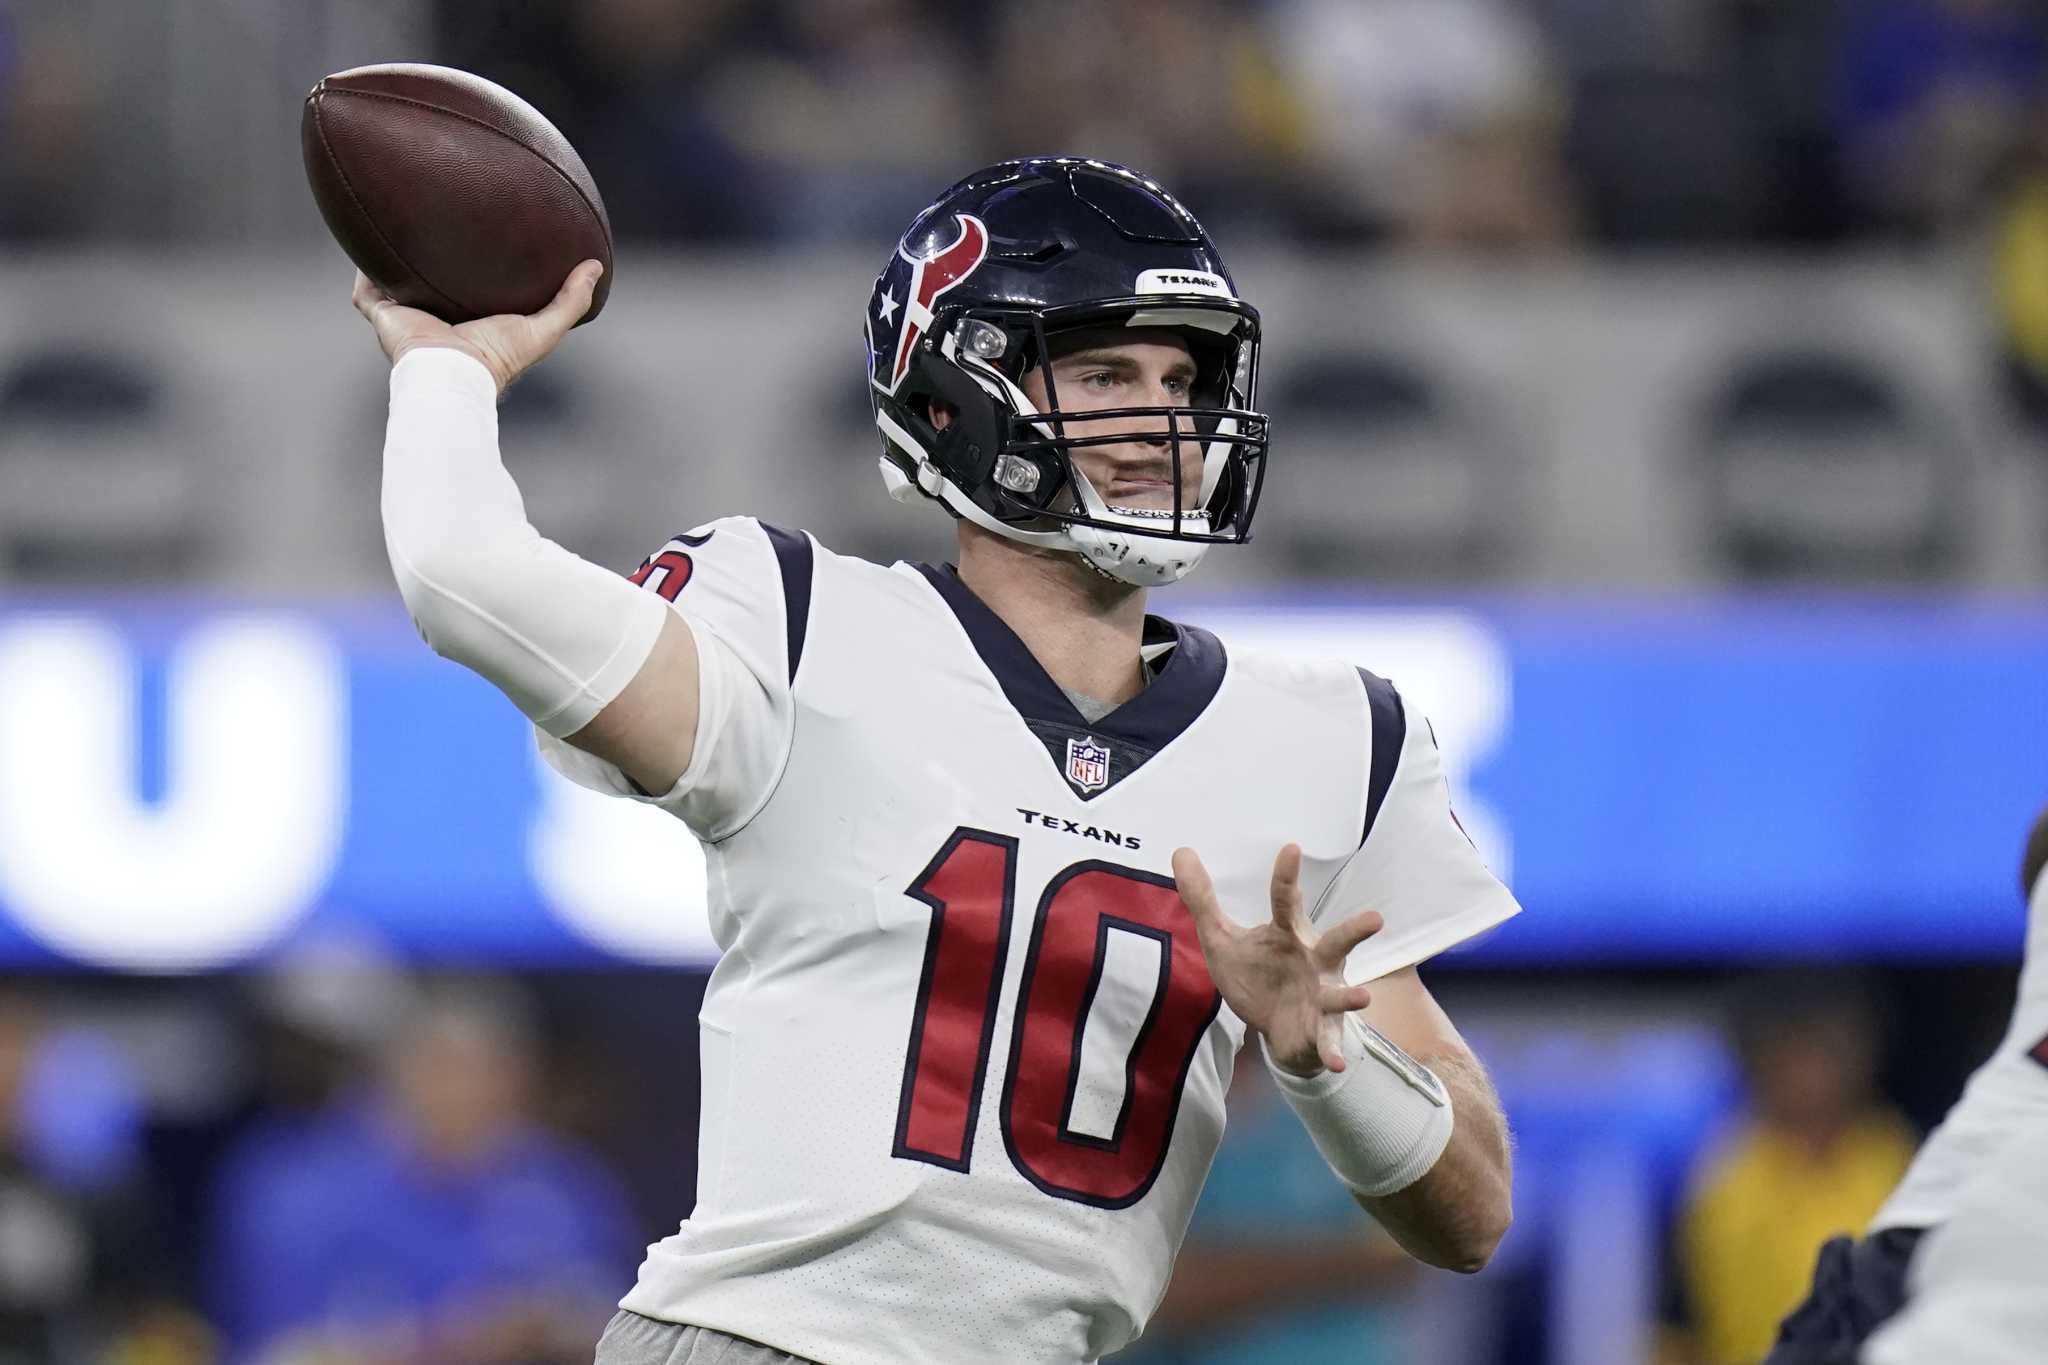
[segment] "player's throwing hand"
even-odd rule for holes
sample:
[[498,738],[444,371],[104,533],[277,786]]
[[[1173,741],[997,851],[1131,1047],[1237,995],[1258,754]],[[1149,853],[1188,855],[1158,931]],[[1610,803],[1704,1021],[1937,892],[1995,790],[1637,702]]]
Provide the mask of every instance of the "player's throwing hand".
[[500,314],[453,326],[425,311],[396,304],[360,271],[356,277],[351,302],[375,329],[380,346],[394,365],[411,349],[436,346],[460,350],[481,362],[492,372],[501,394],[520,374],[546,357],[588,311],[603,265],[594,259],[580,263],[565,280],[553,300],[539,312],[531,315]]
[[1275,1067],[1300,1076],[1346,1069],[1340,1041],[1344,1014],[1367,1007],[1372,996],[1366,987],[1346,984],[1342,969],[1351,950],[1382,928],[1383,918],[1375,911],[1361,911],[1317,937],[1311,935],[1300,892],[1301,848],[1292,842],[1279,850],[1271,878],[1271,922],[1246,929],[1224,914],[1208,872],[1192,848],[1177,849],[1171,861],[1179,894],[1193,915],[1212,979],[1228,1005],[1249,1027],[1263,1035]]

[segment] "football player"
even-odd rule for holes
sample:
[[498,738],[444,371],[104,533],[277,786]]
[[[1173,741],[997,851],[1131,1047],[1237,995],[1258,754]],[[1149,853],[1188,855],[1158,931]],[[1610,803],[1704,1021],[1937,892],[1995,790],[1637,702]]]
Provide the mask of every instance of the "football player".
[[1517,911],[1453,819],[1431,729],[1385,680],[1349,664],[1239,655],[1204,631],[1145,614],[1146,595],[1249,533],[1267,460],[1267,419],[1255,408],[1261,327],[1198,221],[1153,181],[1101,161],[1045,157],[977,171],[918,216],[881,270],[866,315],[868,381],[889,492],[957,519],[958,564],[880,566],[835,554],[806,534],[732,516],[675,536],[626,580],[574,557],[534,531],[496,451],[495,400],[584,313],[597,263],[577,268],[547,310],[450,327],[357,284],[356,301],[394,364],[382,498],[389,553],[407,607],[427,643],[497,684],[535,724],[550,763],[577,782],[673,812],[704,844],[718,962],[701,1011],[702,1111],[697,1205],[676,1234],[653,1246],[598,1352],[604,1364],[702,1359],[877,1365],[1092,1361],[1134,1339],[1160,1297],[1220,1133],[1233,1054],[1251,1034],[1334,1174],[1407,1249],[1428,1263],[1470,1272],[1484,1264],[1510,1221],[1507,1129],[1485,1073],[1416,974],[1417,964]]
[[1899,1314],[1880,1326],[1864,1348],[1861,1365],[2038,1365],[2048,1350],[2048,1152],[2048,1116],[2037,1115],[2006,1134],[2004,1143],[1956,1196],[1941,1223],[1929,1229],[1923,1245],[1913,1253],[1905,1305]]
[[[1969,1302],[1969,1274],[2009,1240],[1995,1218],[2002,1198],[2007,1215],[2043,1195],[2038,1179],[2012,1182],[2001,1196],[1996,1170],[2032,1159],[2048,1129],[2048,809],[2042,810],[2021,857],[2020,888],[2029,905],[2027,938],[2012,1020],[1997,1050],[1972,1074],[1961,1097],[1927,1139],[1861,1241],[1839,1236],[1821,1247],[1810,1297],[1786,1319],[1765,1365],[1854,1365],[1867,1338],[1897,1312],[1907,1297],[1908,1272],[1927,1233],[1977,1205],[1980,1216],[1959,1237],[1944,1266],[1963,1271],[1964,1290],[1939,1311],[1921,1313],[1912,1331],[1893,1336],[1891,1347],[1868,1357],[1889,1362],[1924,1359],[1906,1344],[1990,1342],[1985,1355],[1958,1353],[1954,1359],[2039,1360],[2042,1341],[2013,1342],[2019,1353],[1997,1356],[1998,1334],[2008,1327],[1997,1313],[1982,1314],[1969,1333],[1952,1330],[1978,1310]],[[2023,1264],[2040,1304],[2042,1244]],[[1987,1303],[1997,1304],[2002,1286],[1978,1274]],[[2001,1155],[2024,1138],[2025,1154]]]

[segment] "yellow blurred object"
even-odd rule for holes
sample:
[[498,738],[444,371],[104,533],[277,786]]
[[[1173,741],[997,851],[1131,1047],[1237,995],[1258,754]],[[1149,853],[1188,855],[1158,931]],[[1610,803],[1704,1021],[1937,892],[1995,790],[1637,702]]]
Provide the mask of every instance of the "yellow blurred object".
[[2048,181],[2037,179],[2027,183],[2012,195],[1999,214],[1994,251],[1995,286],[1998,308],[2011,351],[2021,364],[2043,382],[2048,382]]
[[137,1315],[132,1324],[111,1342],[102,1358],[106,1365],[212,1365],[220,1357],[219,1340],[211,1326],[199,1316],[178,1305],[163,1303],[148,1307]]
[[1699,1358],[1707,1365],[1747,1365],[1760,1359],[1774,1342],[1779,1321],[1806,1296],[1819,1246],[1831,1236],[1860,1233],[1901,1177],[1917,1146],[1911,1128],[1897,1116],[1881,1111],[1854,1122],[1823,1150],[1794,1140],[1760,1123],[1749,1123],[1703,1167],[1683,1217],[1680,1270],[1695,1325]]
[[1315,140],[1314,119],[1299,94],[1264,46],[1239,39],[1229,46],[1230,95],[1235,117],[1248,149],[1260,156],[1293,164],[1309,156]]

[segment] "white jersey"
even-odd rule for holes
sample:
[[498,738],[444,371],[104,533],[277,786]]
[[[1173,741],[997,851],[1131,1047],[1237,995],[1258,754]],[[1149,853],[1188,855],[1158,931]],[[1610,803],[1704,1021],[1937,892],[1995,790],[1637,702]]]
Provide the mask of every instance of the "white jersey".
[[1931,1227],[1949,1218],[1965,1185],[1988,1165],[2015,1133],[2048,1126],[2048,875],[2042,875],[2031,890],[2025,952],[2011,1024],[1994,1054],[1972,1075],[1958,1101],[1928,1137],[1901,1182],[1873,1221],[1872,1230],[1894,1227]]
[[[635,576],[682,611],[699,643],[702,715],[691,769],[655,802],[678,815],[705,844],[713,932],[723,951],[701,1009],[703,1099],[697,1205],[677,1233],[652,1247],[623,1306],[646,1316],[718,1329],[831,1365],[1089,1362],[1131,1341],[1157,1304],[1224,1125],[1224,1094],[1245,1026],[1222,1004],[1169,871],[1172,850],[1190,845],[1205,858],[1227,912],[1263,921],[1274,854],[1290,839],[1304,848],[1303,891],[1320,924],[1371,906],[1387,926],[1358,950],[1350,975],[1362,981],[1408,966],[1501,922],[1518,908],[1453,821],[1432,735],[1387,683],[1348,664],[1231,655],[1206,631],[1148,620],[1157,673],[1142,694],[1096,722],[1086,721],[1010,630],[946,567],[873,564],[827,552],[807,537],[735,517],[675,539]],[[552,763],[586,786],[634,795],[618,769],[544,737]]]
[[2038,1365],[2048,1353],[2048,1179],[2048,1123],[2039,1119],[2005,1134],[2004,1146],[1977,1173],[1978,1178],[1958,1194],[1940,1226],[1931,1229],[1915,1251],[1908,1274],[1908,1298],[1901,1312],[1875,1332],[1860,1355],[1865,1365]]

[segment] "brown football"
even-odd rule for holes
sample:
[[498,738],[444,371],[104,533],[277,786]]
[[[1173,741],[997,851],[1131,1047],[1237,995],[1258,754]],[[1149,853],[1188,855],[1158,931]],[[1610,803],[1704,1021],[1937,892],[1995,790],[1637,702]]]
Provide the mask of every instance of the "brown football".
[[547,304],[575,264],[595,257],[606,267],[583,323],[596,317],[607,300],[614,269],[612,234],[602,200],[581,159],[566,139],[530,104],[490,81],[466,72],[422,63],[364,66],[326,77],[308,93],[301,121],[306,174],[323,219],[351,260],[392,298],[455,323],[500,313],[533,313]]

